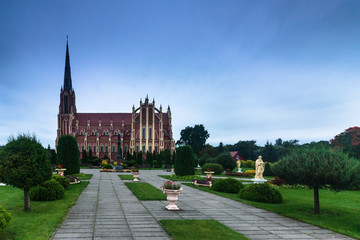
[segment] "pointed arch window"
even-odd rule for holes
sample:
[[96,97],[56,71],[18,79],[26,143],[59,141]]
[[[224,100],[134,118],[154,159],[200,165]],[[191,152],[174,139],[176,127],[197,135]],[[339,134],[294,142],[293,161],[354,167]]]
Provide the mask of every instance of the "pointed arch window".
[[109,132],[106,128],[103,132],[103,136],[108,136],[109,134]]
[[92,136],[96,136],[97,134],[97,130],[95,129],[93,129],[91,133]]
[[149,130],[149,139],[152,139],[152,127],[150,125]]
[[124,153],[127,153],[128,149],[128,147],[125,143],[124,149]]
[[83,129],[80,131],[80,135],[83,136],[85,135],[85,129]]
[[116,129],[114,133],[115,136],[119,135],[120,133],[119,129]]

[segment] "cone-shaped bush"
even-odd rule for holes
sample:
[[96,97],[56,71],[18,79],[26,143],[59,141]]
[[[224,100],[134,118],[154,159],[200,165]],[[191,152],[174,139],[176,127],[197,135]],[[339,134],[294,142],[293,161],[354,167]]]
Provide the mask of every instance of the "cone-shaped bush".
[[194,166],[194,154],[192,149],[191,146],[187,145],[188,146],[182,146],[178,148],[176,152],[175,167],[175,174],[179,176],[192,175],[196,174],[195,173]]
[[61,164],[66,168],[65,175],[69,175],[79,173],[80,171],[80,161],[79,157],[80,155],[78,147],[76,140],[73,136],[69,135],[64,135],[59,138],[58,142],[57,151],[58,160],[58,164]]

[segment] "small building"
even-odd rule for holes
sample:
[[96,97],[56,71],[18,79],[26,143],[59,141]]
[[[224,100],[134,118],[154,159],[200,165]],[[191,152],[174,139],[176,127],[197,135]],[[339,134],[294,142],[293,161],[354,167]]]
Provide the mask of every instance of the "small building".
[[230,154],[236,163],[237,160],[245,160],[243,156],[237,151],[231,151]]

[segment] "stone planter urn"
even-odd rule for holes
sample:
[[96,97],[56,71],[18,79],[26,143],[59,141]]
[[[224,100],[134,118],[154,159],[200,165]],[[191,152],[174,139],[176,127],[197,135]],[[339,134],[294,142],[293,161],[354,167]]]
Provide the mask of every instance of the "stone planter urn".
[[134,178],[133,181],[135,182],[140,181],[138,179],[138,175],[141,173],[139,171],[135,172],[135,171],[130,172],[132,173]]
[[179,210],[179,209],[176,205],[176,201],[178,200],[178,196],[181,192],[182,193],[183,188],[181,188],[178,190],[164,189],[163,187],[163,191],[164,195],[166,192],[167,196],[167,200],[170,202],[169,205],[166,206],[166,210],[167,209],[171,211],[175,210]]
[[206,178],[208,182],[212,180],[212,174],[214,174],[214,172],[212,171],[204,171],[205,175],[206,173]]
[[66,170],[65,168],[57,168],[55,169],[58,173],[58,176],[65,176],[64,173]]

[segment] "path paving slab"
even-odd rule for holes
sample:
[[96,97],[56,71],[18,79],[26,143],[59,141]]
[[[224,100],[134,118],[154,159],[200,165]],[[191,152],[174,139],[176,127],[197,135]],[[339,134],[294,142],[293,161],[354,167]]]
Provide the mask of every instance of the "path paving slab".
[[[180,211],[170,211],[166,210],[167,201],[139,201],[125,185],[125,181],[120,180],[117,173],[111,173],[101,172],[96,169],[82,169],[81,172],[94,174],[89,185],[84,190],[64,221],[51,239],[96,240],[166,240],[171,239],[159,223],[160,220],[201,219],[214,219],[251,239],[333,239],[353,239],[343,235],[270,212],[235,201],[185,186],[183,193],[179,195],[178,204]],[[156,175],[171,175],[171,173],[159,170],[145,171],[141,172],[141,182],[147,182],[159,189],[166,180]]]

